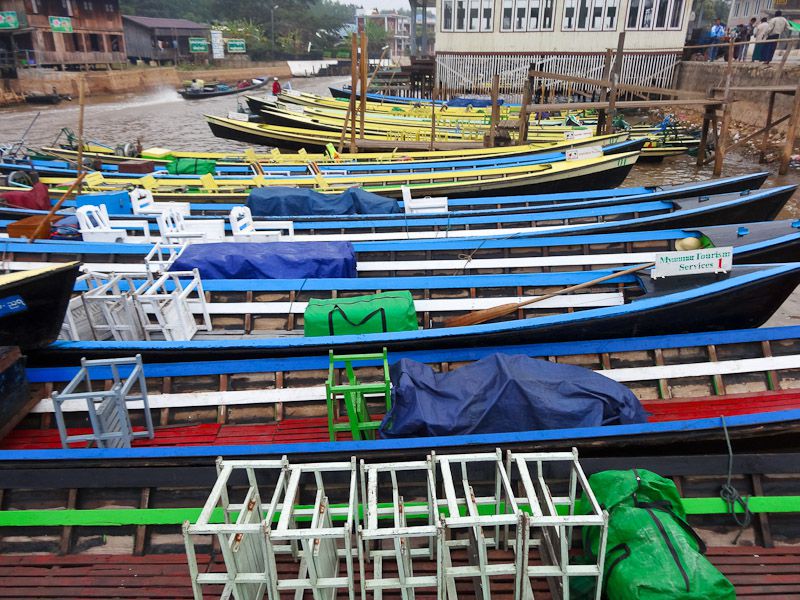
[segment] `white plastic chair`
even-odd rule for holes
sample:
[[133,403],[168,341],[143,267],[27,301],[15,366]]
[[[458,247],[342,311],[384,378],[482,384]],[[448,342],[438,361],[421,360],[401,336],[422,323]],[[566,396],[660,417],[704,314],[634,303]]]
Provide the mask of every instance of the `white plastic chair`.
[[157,222],[162,242],[170,243],[185,244],[193,242],[218,242],[224,240],[224,219],[194,220],[186,221],[181,213],[169,209],[157,215]]
[[283,231],[287,231],[287,237],[291,240],[294,236],[293,221],[266,221],[254,222],[250,209],[245,206],[235,206],[230,212],[229,218],[234,242],[260,242],[279,241]]
[[439,213],[448,211],[448,197],[435,197],[427,196],[420,198],[412,198],[409,186],[401,186],[402,195],[404,207],[404,213],[409,214]]
[[191,207],[189,203],[179,202],[155,202],[151,191],[143,188],[136,188],[129,192],[130,197],[134,214],[147,215],[156,215],[170,209],[189,217],[191,211]]
[[[148,220],[115,220],[114,225],[120,228],[112,227],[105,205],[85,205],[77,208],[76,213],[83,241],[94,242],[150,242]],[[129,236],[126,228],[142,229],[143,236]]]

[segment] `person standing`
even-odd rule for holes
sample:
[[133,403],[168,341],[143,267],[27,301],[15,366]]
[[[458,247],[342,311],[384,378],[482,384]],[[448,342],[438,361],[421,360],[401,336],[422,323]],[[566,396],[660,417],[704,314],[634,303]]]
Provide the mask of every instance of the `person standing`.
[[[754,42],[760,42],[766,40],[767,34],[769,27],[768,20],[764,16],[754,30]],[[759,43],[754,44],[754,49],[752,57],[752,61],[759,61],[763,59],[764,53],[764,46],[767,44]]]
[[[725,36],[725,27],[721,23],[721,19],[716,18],[710,32],[710,44],[720,44]],[[717,56],[719,48],[716,46],[709,47],[709,61],[714,61]]]
[[281,92],[282,88],[280,83],[277,77],[274,77],[272,87],[272,94],[276,96],[278,96]]
[[[750,19],[748,24],[742,26],[743,28],[742,39],[739,41],[750,42],[754,34],[757,23],[757,19],[754,17]],[[746,45],[742,45],[739,56],[739,61],[746,61],[750,43]]]
[[777,40],[781,37],[788,27],[788,21],[782,15],[782,11],[778,10],[773,18],[768,21],[768,28],[766,40],[772,40],[765,45],[763,57],[764,63],[768,66],[772,60],[777,46]]

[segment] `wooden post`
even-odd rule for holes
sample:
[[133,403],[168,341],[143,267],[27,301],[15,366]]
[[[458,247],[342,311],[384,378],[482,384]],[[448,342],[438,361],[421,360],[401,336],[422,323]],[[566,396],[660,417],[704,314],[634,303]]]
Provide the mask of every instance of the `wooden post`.
[[772,124],[774,109],[776,95],[776,91],[770,91],[768,105],[765,128],[763,135],[759,157],[759,163],[764,163],[769,144],[769,135]]
[[731,84],[732,78],[733,52],[733,43],[728,43],[727,54],[726,79],[723,110],[721,124],[714,156],[713,176],[717,177],[721,176],[724,164],[724,160],[728,136],[728,130],[731,118],[732,102]]
[[367,97],[368,56],[368,49],[367,51],[368,41],[366,31],[361,31],[361,49],[360,72],[361,87],[360,106],[360,136],[363,140],[365,133],[365,117]]
[[[615,52],[610,47],[606,51],[604,62],[604,66],[601,78],[602,79],[608,82],[611,74],[611,69],[614,53]],[[601,135],[605,129],[606,113],[605,109],[599,109],[598,112],[595,135]],[[601,86],[598,100],[601,102],[606,102],[610,85],[610,81],[607,86]]]
[[491,111],[489,132],[488,141],[488,147],[494,147],[497,126],[499,118],[499,106],[498,102],[499,88],[499,74],[494,74],[492,78],[491,89]]
[[436,102],[438,98],[437,89],[434,80],[434,84],[431,89],[431,122],[430,145],[430,149],[432,152],[435,148],[436,124]]
[[355,129],[354,125],[356,113],[357,70],[358,52],[358,41],[354,32],[351,37],[351,93],[348,106],[348,111],[343,126],[340,138],[339,152],[341,152],[348,125],[348,115],[350,118],[350,152],[353,153],[357,152],[355,140]]
[[622,67],[625,38],[625,31],[619,33],[618,44],[615,55],[615,62],[613,68],[611,80],[611,86],[609,100],[609,105],[607,115],[606,132],[611,134],[613,126],[613,121],[616,114],[616,104],[618,92],[617,85],[620,81]]
[[84,133],[84,121],[85,99],[85,76],[82,74],[79,83],[79,108],[78,131],[77,169],[77,174],[79,182],[76,192],[80,195],[82,184],[82,178],[81,176],[84,171],[83,159]]
[[787,129],[786,140],[783,150],[778,173],[783,176],[788,172],[788,168],[791,157],[794,144],[798,131],[798,122],[800,122],[800,83],[795,89],[791,114]]
[[714,109],[710,106],[706,106],[703,118],[702,129],[701,136],[696,159],[696,166],[701,167],[705,162],[705,155],[708,142],[709,129],[711,117],[710,112]]
[[524,81],[524,87],[522,101],[519,114],[518,145],[521,145],[527,143],[528,131],[528,106],[532,100],[532,87],[534,83],[529,76]]
[[793,50],[797,43],[797,38],[790,38],[785,42],[786,46],[784,51],[782,57],[779,67],[774,77],[775,84],[779,82],[782,76],[783,71],[788,57],[791,51]]

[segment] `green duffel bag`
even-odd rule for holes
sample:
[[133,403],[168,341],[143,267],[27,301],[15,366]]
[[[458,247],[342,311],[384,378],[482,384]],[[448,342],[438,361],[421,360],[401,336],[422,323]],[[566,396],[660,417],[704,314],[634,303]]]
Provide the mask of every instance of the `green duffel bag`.
[[[686,521],[685,512],[675,483],[643,468],[623,471],[607,471],[596,473],[589,478],[589,483],[600,506],[610,512],[604,571],[604,596],[611,600],[672,600],[735,599],[734,586],[703,556],[705,545]],[[582,532],[585,557],[583,562],[596,562],[599,544],[599,527],[585,527]],[[577,598],[593,598],[593,580],[578,577],[572,590]],[[576,507],[576,514],[587,514],[589,510],[587,498],[581,497]]]
[[310,299],[304,315],[304,336],[309,337],[337,335],[347,335],[407,331],[414,331],[418,329],[416,313],[412,296],[409,291],[395,291],[355,297],[330,299]]
[[734,600],[736,596],[734,587],[704,555],[705,545],[688,523],[671,512],[657,508],[640,508],[620,506],[610,514],[604,573],[604,595],[610,600]]
[[216,167],[216,161],[204,159],[184,158],[179,158],[169,162],[166,166],[167,172],[172,175],[204,175],[209,173],[214,174]]

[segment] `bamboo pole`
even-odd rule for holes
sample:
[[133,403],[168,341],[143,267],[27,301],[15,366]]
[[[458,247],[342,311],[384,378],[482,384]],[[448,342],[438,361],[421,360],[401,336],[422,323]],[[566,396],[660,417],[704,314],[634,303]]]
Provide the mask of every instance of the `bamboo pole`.
[[86,174],[85,172],[81,172],[66,191],[49,212],[39,223],[28,240],[28,243],[33,242],[37,237],[43,228],[50,223],[50,218],[58,211],[65,200],[78,188],[79,188]]
[[[84,143],[83,139],[84,129],[85,92],[85,76],[82,75],[79,82],[79,108],[78,131],[77,171],[80,182],[82,182],[81,174],[84,172],[83,157],[83,149]],[[81,183],[79,183],[78,190],[79,194],[81,190]]]
[[[339,146],[338,151],[342,152],[348,124],[348,121],[352,121],[355,113],[356,73],[357,47],[356,35],[354,32],[351,37],[351,94],[349,100],[347,112],[343,124],[340,136]],[[355,145],[354,134],[351,130],[350,148],[350,152],[355,152]]]
[[525,87],[523,91],[523,96],[519,114],[519,127],[517,144],[521,145],[526,143],[528,134],[528,106],[531,102],[532,90],[534,83],[529,77],[525,83]]
[[429,147],[432,152],[435,148],[436,122],[436,102],[438,94],[438,91],[434,81],[431,91],[431,124],[430,145]]
[[488,147],[494,147],[495,143],[496,132],[499,115],[499,106],[498,102],[499,90],[499,74],[495,73],[492,77],[491,86],[491,106],[490,123],[488,135]]
[[606,118],[606,133],[612,133],[613,121],[616,114],[616,107],[618,91],[618,85],[620,81],[624,52],[625,36],[624,31],[619,34],[617,47],[615,55],[615,62],[613,68],[611,80],[611,86],[609,100],[609,105]]
[[764,163],[769,144],[769,134],[773,125],[772,120],[773,118],[776,95],[776,91],[771,91],[769,97],[767,113],[765,127],[762,140],[759,158],[759,163]]
[[360,129],[360,139],[363,140],[365,132],[365,117],[367,97],[368,54],[368,39],[365,31],[361,31],[361,48],[360,71],[361,90],[360,101],[360,119],[359,123]]
[[733,43],[729,41],[727,53],[726,80],[724,98],[723,113],[717,143],[715,148],[714,159],[713,175],[717,177],[721,176],[724,165],[724,159],[727,148],[728,131],[731,119],[732,101],[732,94],[731,90],[733,59]]

